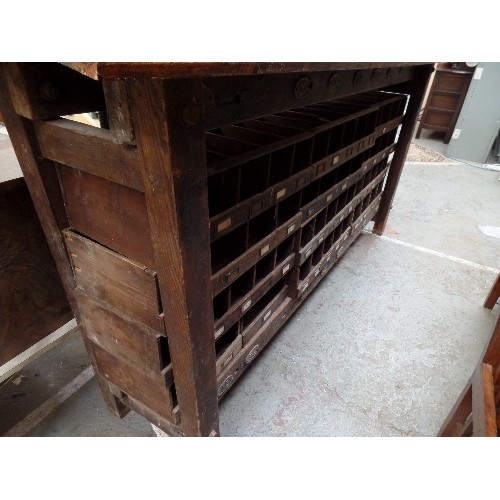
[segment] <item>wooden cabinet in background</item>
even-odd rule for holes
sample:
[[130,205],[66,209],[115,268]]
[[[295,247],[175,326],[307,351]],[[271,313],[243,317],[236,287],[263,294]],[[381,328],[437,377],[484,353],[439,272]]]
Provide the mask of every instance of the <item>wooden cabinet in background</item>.
[[416,137],[418,139],[423,128],[428,129],[445,132],[444,143],[448,144],[450,140],[471,81],[474,70],[461,63],[456,67],[450,64],[445,63],[437,66],[431,88],[428,95],[417,132]]

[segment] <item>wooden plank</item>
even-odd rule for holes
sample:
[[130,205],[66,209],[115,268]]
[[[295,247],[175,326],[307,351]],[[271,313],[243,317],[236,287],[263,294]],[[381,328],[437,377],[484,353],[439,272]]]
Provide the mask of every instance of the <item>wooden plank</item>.
[[480,363],[473,374],[472,381],[472,404],[473,426],[473,437],[497,437],[496,414],[494,395],[494,389],[492,369],[491,365]]
[[[9,89],[16,88],[16,80],[11,73],[11,64],[1,63],[0,68],[0,104],[8,131],[11,139],[32,199],[53,256],[64,288],[72,309],[79,323],[79,313],[72,292],[76,285],[64,242],[60,230],[67,226],[64,204],[57,174],[52,162],[42,159],[32,123],[20,117],[15,110],[13,100],[23,89],[16,89],[12,97]],[[122,416],[127,409],[112,395],[108,385],[96,368],[97,377],[103,396],[110,410],[117,416]],[[96,367],[95,357],[89,342],[83,337],[90,357]]]
[[[216,77],[204,80],[206,104],[204,108],[205,114],[205,129],[210,130],[229,123],[237,123],[264,116],[359,93],[389,86],[410,80],[414,72],[413,68],[404,67],[400,73],[397,69],[393,72],[385,71],[381,80],[373,79],[373,69],[358,70],[311,72],[300,75],[293,74],[253,76]],[[359,87],[356,84],[357,74],[361,75]],[[331,83],[333,78],[337,78],[335,86]],[[300,83],[305,82],[304,88]]]
[[499,273],[490,290],[485,301],[484,306],[485,308],[492,309],[496,304],[497,303],[500,296],[500,273]]
[[60,164],[59,168],[69,220],[67,224],[79,232],[127,257],[153,269],[155,265],[145,198],[144,194],[134,190],[99,177],[64,166]]
[[16,111],[19,115],[31,119],[45,119],[80,113],[97,111],[103,109],[105,105],[102,84],[85,77],[57,63],[3,63],[4,70],[8,75],[8,88]]
[[37,342],[24,351],[0,366],[0,384],[8,378],[18,372],[23,368],[57,345],[71,332],[77,327],[76,319],[71,320]]
[[182,62],[77,62],[63,62],[63,64],[93,79],[150,78],[163,78],[167,79],[197,77],[247,75],[259,75],[316,71],[337,71],[341,70],[387,68],[393,66],[407,66],[423,63],[395,62],[259,62],[194,62],[190,63]]
[[94,175],[98,176],[139,191],[143,191],[143,183],[135,148],[115,143],[109,130],[95,127],[67,119],[55,119],[57,120],[35,122],[35,128],[42,154],[46,158]]
[[154,272],[70,230],[65,230],[63,232],[74,271],[77,284],[91,296],[103,301],[119,311],[126,316],[129,316],[158,332],[163,332],[163,322],[161,316],[161,305],[158,300],[158,294],[155,276]]
[[[162,336],[142,324],[122,315],[116,310],[108,306],[104,302],[91,298],[82,290],[76,287],[75,291],[82,320],[85,326],[88,337],[93,342],[114,355],[122,362],[126,363],[141,371],[146,375],[152,378],[163,379],[168,386],[173,383],[173,377],[167,349],[167,352],[162,353],[160,340]],[[164,337],[165,343],[165,348],[168,348]]]
[[0,365],[6,363],[72,319],[73,315],[45,237],[24,179],[21,178],[0,184]]
[[405,114],[403,120],[398,141],[398,145],[393,158],[384,189],[379,210],[374,219],[374,224],[373,233],[381,235],[384,231],[397,187],[412,138],[418,115],[421,108],[428,82],[433,69],[431,65],[417,68],[410,89],[411,97]]
[[171,393],[166,385],[148,377],[139,370],[129,365],[122,362],[114,356],[96,345],[94,345],[94,349],[98,365],[100,366],[105,379],[108,380],[122,391],[147,406],[153,411],[168,420],[173,421],[172,410],[173,412],[173,403]]
[[130,107],[125,82],[119,80],[103,81],[103,86],[106,103],[107,116],[111,132],[115,142],[119,144],[135,144],[135,137]]
[[146,198],[156,262],[160,292],[165,311],[165,321],[179,405],[183,433],[188,436],[207,436],[213,433],[218,434],[218,413],[210,269],[206,157],[202,115],[203,89],[201,79],[166,82],[155,80],[131,80],[126,82],[131,105],[137,142],[142,161]]
[[472,412],[472,385],[470,380],[466,385],[441,427],[438,433],[438,437],[451,437],[456,436],[457,426],[464,423]]

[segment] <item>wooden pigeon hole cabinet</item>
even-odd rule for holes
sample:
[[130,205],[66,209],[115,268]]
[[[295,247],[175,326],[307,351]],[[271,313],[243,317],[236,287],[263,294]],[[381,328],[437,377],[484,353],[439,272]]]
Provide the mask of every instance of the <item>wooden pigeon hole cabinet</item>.
[[[383,231],[432,67],[428,64],[390,63],[74,63],[2,64],[0,74],[0,106],[29,188],[109,408],[119,417],[133,409],[171,435],[200,436],[218,435],[218,402],[373,218],[377,234]],[[68,120],[67,114],[100,111],[102,129]]]

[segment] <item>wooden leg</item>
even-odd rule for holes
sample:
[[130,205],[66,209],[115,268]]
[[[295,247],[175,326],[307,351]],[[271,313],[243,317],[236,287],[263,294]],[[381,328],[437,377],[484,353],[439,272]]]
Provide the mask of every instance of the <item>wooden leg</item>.
[[[8,90],[9,79],[14,80],[15,65],[2,64],[0,68],[0,103],[13,145],[50,249],[53,256],[64,288],[74,314],[83,333],[83,328],[73,291],[76,285],[64,242],[60,230],[68,226],[59,182],[53,162],[43,159],[41,154],[32,121],[22,117],[17,114]],[[123,416],[125,409],[116,397],[112,395],[108,385],[97,373],[98,380],[105,399],[111,411],[118,416]],[[85,341],[88,353],[96,368],[93,352],[89,342]],[[11,85],[15,84],[12,80]]]
[[491,365],[480,363],[476,369],[472,378],[472,403],[473,437],[497,437],[496,414],[494,392],[493,375]]
[[500,273],[499,273],[489,292],[485,301],[484,306],[486,308],[491,309],[494,307],[498,300],[500,296]]
[[407,110],[403,120],[396,151],[390,167],[382,196],[379,210],[374,218],[374,224],[373,233],[381,235],[384,231],[397,186],[399,181],[410,144],[412,139],[416,120],[424,97],[426,88],[432,71],[432,66],[423,66],[418,69],[413,81],[411,88],[411,95]]
[[457,436],[462,426],[472,412],[472,385],[470,381],[468,383],[457,400],[455,404],[442,425],[438,433],[438,437],[452,437]]
[[142,165],[146,202],[150,224],[161,299],[165,315],[165,321],[183,432],[186,436],[207,436],[218,433],[218,409],[213,318],[206,160],[203,119],[203,87],[201,79],[178,80],[135,80],[127,82],[135,134]]

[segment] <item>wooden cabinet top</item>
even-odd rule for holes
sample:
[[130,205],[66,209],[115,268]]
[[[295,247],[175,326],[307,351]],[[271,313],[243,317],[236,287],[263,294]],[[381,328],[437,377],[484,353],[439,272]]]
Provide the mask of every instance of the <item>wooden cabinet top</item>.
[[190,62],[68,62],[63,64],[93,79],[150,78],[163,78],[167,79],[195,77],[235,76],[280,74],[285,73],[326,71],[383,68],[398,66],[413,66],[430,63],[389,62],[258,62],[206,62],[200,63]]

